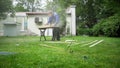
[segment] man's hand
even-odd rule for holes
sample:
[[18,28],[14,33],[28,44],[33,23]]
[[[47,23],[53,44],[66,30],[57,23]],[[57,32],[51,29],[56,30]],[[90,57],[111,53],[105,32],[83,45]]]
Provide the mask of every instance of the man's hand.
[[48,23],[44,24],[47,25],[48,25]]
[[52,27],[53,27],[56,25],[54,24],[49,25]]

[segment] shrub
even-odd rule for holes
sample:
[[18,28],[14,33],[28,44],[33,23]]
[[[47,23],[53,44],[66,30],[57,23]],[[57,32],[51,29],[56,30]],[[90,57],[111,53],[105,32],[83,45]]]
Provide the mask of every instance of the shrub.
[[77,29],[77,35],[92,35],[92,29],[86,28],[81,28]]
[[106,21],[104,20],[100,20],[102,21],[98,23],[93,27],[92,32],[93,30],[93,35],[95,36],[104,35],[104,33],[102,29],[103,27],[102,23]]
[[119,36],[120,33],[118,33],[120,30],[120,17],[117,15],[110,17],[107,19],[106,20],[105,24],[104,22],[103,24],[104,28],[103,29],[104,34],[107,36]]
[[120,37],[120,14],[116,14],[116,15],[110,17],[106,19],[102,20],[97,24],[93,27],[93,31],[95,36],[101,35],[101,34],[106,36],[115,37]]

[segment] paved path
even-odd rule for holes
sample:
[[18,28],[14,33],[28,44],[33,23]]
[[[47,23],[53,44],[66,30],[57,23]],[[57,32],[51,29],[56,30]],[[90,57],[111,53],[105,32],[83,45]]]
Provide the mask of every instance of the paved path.
[[10,52],[2,51],[4,52],[0,52],[0,55],[9,55],[16,54],[14,52]]

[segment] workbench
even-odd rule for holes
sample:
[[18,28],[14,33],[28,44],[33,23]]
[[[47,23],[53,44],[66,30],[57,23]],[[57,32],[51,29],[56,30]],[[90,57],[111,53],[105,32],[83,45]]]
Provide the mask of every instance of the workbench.
[[43,26],[39,26],[38,28],[40,31],[40,40],[41,42],[41,38],[44,37],[44,40],[46,40],[45,33],[46,29],[53,28],[51,29],[56,28],[56,26],[48,25],[41,25]]

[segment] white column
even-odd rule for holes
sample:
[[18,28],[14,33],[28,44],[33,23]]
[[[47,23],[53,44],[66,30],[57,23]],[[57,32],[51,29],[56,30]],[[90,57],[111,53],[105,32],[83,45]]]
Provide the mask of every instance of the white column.
[[76,33],[76,14],[75,7],[77,6],[74,5],[72,5],[70,6],[71,10],[71,22],[70,26],[71,30],[70,28],[71,35],[74,35],[75,37]]
[[24,19],[25,21],[24,17],[21,17],[22,21],[21,20],[22,25],[22,29],[20,30],[24,31]]

